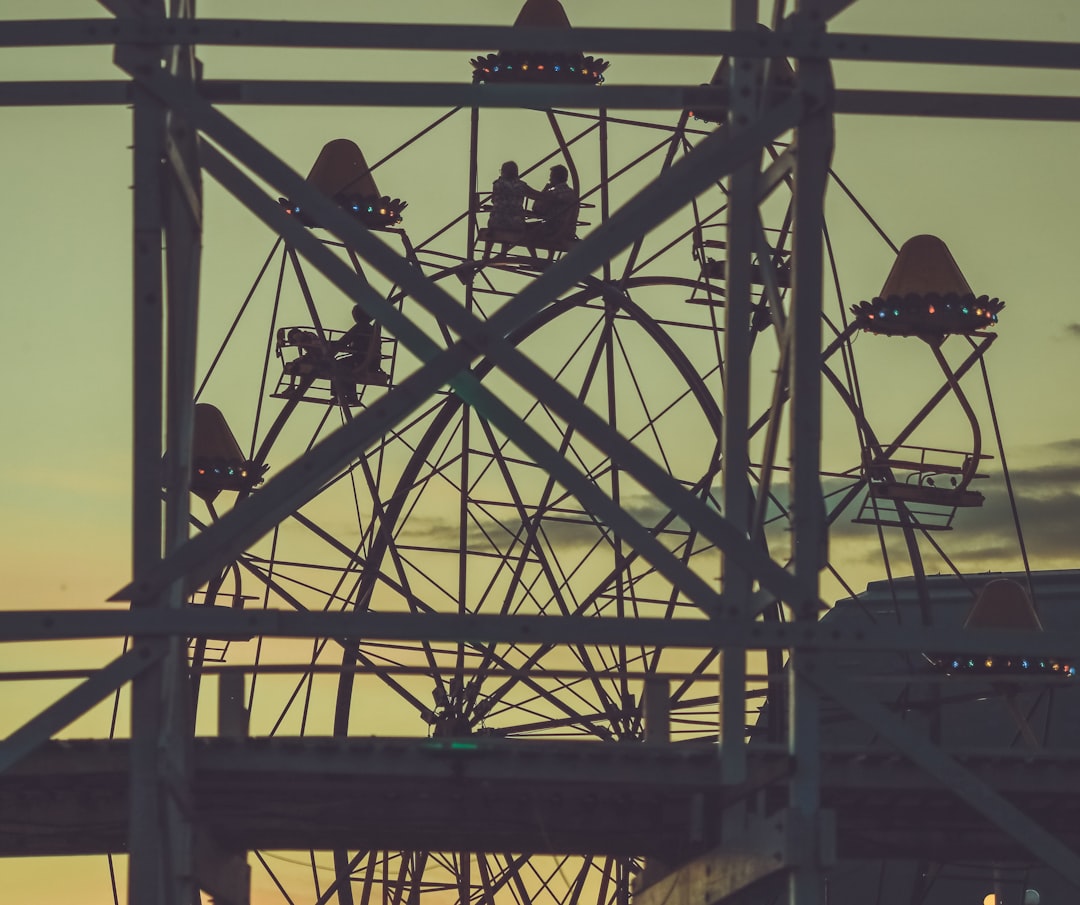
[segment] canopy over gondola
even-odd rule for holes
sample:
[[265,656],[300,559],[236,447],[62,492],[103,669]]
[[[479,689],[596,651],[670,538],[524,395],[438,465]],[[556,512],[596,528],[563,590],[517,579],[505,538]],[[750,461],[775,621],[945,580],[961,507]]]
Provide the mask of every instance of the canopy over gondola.
[[[342,138],[329,141],[322,149],[306,180],[370,228],[390,227],[401,221],[401,213],[408,203],[396,198],[391,198],[380,193],[372,173],[359,146],[351,140]],[[308,226],[318,226],[298,204],[294,204],[287,199],[281,197],[279,201],[288,213],[297,216]]]
[[1005,302],[984,295],[976,297],[944,242],[935,235],[918,235],[908,240],[901,248],[879,296],[851,307],[857,325],[868,332],[888,335],[915,336],[938,342],[951,334],[970,334],[995,325]]
[[[603,74],[609,64],[602,59],[584,55],[578,51],[501,51],[472,59],[473,81],[479,83],[559,83],[598,84],[603,81]],[[514,27],[558,29],[570,30],[572,26],[559,0],[526,0],[514,23]]]

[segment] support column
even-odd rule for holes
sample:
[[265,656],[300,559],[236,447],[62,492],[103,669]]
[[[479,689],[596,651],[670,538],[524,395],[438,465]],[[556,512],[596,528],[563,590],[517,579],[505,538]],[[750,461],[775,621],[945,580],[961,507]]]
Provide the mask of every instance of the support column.
[[[182,546],[188,538],[188,490],[192,441],[195,342],[201,226],[201,193],[195,135],[136,82],[134,88],[134,258],[133,571],[137,582],[156,567],[164,555]],[[193,860],[188,750],[193,729],[184,638],[155,641],[162,659],[132,682],[128,902],[132,905],[191,905],[199,900]],[[162,65],[163,47],[145,46],[118,49],[118,63],[147,78]],[[163,609],[183,607],[183,580],[177,580],[159,592],[135,595],[133,607]],[[172,74],[192,81],[196,73],[192,48],[174,48],[167,65]],[[135,11],[149,18],[166,18],[161,0],[142,0]],[[191,0],[172,0],[171,14],[178,17],[194,16]],[[165,507],[160,503],[163,482],[166,490]],[[162,269],[162,241],[168,270]],[[162,428],[166,433],[164,467]],[[167,324],[167,345],[162,339]]]
[[[730,176],[726,260],[726,294],[723,372],[725,376],[722,442],[723,515],[748,539],[753,506],[748,479],[750,464],[748,447],[750,391],[751,316],[751,270],[757,207],[757,192],[761,155],[759,150],[738,167]],[[721,652],[721,712],[722,774],[725,783],[734,785],[746,780],[745,720],[746,651],[729,647]],[[730,76],[730,98],[727,126],[733,136],[746,128],[758,115],[758,80],[760,61],[750,58],[732,58]],[[752,577],[745,565],[725,553],[722,557],[722,589],[728,613],[750,618]],[[735,0],[732,7],[732,30],[752,31],[757,27],[758,0]],[[723,836],[737,835],[743,809],[741,804],[725,811]]]
[[[827,530],[820,478],[821,416],[821,331],[823,271],[823,220],[824,198],[833,144],[830,65],[826,59],[801,59],[797,61],[797,87],[811,106],[796,131],[793,235],[793,295],[787,336],[791,363],[791,455],[792,565],[799,597],[791,602],[797,621],[818,621],[819,574],[826,561]],[[799,856],[789,876],[789,905],[818,905],[822,900],[822,856],[825,849],[820,808],[820,705],[818,693],[801,678],[801,669],[815,654],[793,650],[788,669],[789,692],[788,745],[794,767],[789,789],[790,812],[801,839]],[[796,12],[805,15],[800,27],[824,29],[824,17],[816,0],[799,0]]]

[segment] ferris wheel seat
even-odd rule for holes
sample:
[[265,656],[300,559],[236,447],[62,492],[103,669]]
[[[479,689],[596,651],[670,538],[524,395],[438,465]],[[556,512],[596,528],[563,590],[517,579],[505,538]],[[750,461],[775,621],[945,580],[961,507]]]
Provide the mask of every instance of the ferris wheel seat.
[[[693,255],[701,264],[702,277],[726,280],[727,274],[726,260],[714,258],[709,255],[709,250],[727,250],[727,241],[720,239],[707,239],[702,227],[698,226],[692,231]],[[791,288],[791,256],[789,250],[775,247],[770,249],[773,276],[778,288]],[[751,282],[756,285],[766,285],[766,271],[759,259],[755,259],[751,266]]]
[[321,337],[314,327],[280,327],[277,332],[276,353],[282,361],[282,375],[272,396],[328,404],[339,402],[350,405],[360,404],[354,389],[360,386],[388,386],[391,376],[382,366],[387,357],[383,351],[383,341],[378,323],[370,322],[345,330],[323,330]]
[[[715,279],[727,280],[726,261],[721,259],[706,258],[702,261],[701,270],[702,276]],[[791,288],[791,269],[790,260],[782,263],[774,269],[776,284],[778,288]],[[760,264],[755,262],[751,266],[751,282],[756,285],[766,285],[765,270]]]
[[564,253],[570,250],[579,240],[576,235],[566,236],[544,237],[528,231],[493,230],[489,228],[480,228],[477,234],[477,241],[484,244],[483,258],[488,260],[493,244],[500,243],[503,247],[502,254],[505,255],[509,248],[516,246],[527,248],[532,258],[539,258],[538,250],[548,251],[547,258],[552,259],[558,253]]
[[949,487],[943,487],[921,483],[910,483],[894,481],[888,481],[870,485],[870,492],[875,498],[962,508],[982,507],[985,497],[981,492]]

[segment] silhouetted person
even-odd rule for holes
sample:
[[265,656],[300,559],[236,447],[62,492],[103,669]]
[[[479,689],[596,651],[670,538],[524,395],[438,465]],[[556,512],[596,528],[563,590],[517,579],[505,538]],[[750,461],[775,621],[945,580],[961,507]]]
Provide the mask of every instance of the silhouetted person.
[[579,200],[575,192],[567,183],[568,172],[565,166],[556,165],[551,168],[549,181],[534,203],[532,213],[542,218],[541,222],[528,224],[527,237],[540,241],[549,242],[561,242],[574,238],[579,206]]
[[519,178],[518,165],[513,161],[508,161],[502,164],[500,175],[493,183],[491,197],[492,210],[488,222],[488,229],[500,232],[522,233],[525,228],[525,217],[524,202],[526,198],[537,199],[541,195]]

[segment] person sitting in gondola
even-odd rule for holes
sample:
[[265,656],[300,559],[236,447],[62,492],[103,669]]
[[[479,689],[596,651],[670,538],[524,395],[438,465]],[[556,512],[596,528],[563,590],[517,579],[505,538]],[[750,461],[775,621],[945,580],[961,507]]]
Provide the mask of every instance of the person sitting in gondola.
[[507,233],[521,235],[525,229],[525,217],[524,202],[526,198],[538,199],[541,193],[531,187],[519,178],[518,165],[513,161],[508,161],[502,164],[500,175],[493,183],[491,197],[491,212],[488,222],[489,231],[502,234]]
[[289,329],[285,344],[299,350],[298,357],[285,363],[285,373],[291,378],[287,390],[295,389],[297,376],[319,376],[329,371],[333,356],[322,339],[313,331],[297,327]]
[[565,166],[557,164],[551,168],[549,181],[534,203],[532,213],[542,219],[538,222],[528,224],[526,231],[527,240],[532,240],[544,245],[566,242],[574,238],[580,201],[573,189],[567,184],[568,172]]

